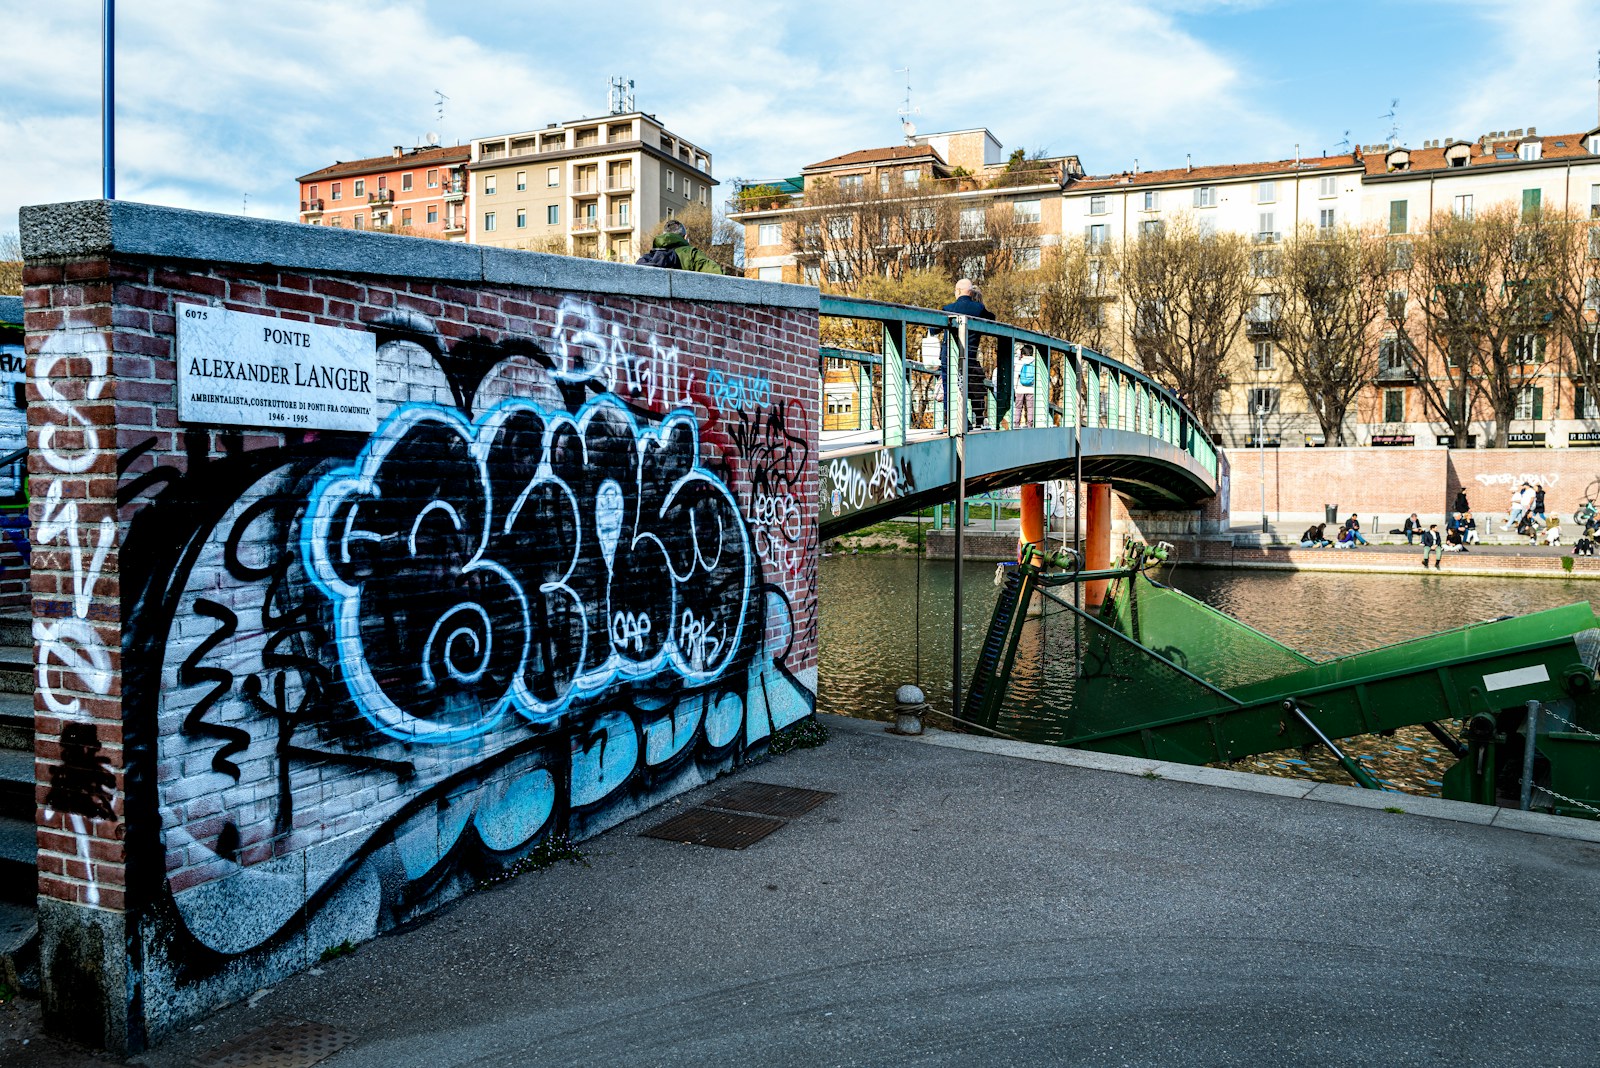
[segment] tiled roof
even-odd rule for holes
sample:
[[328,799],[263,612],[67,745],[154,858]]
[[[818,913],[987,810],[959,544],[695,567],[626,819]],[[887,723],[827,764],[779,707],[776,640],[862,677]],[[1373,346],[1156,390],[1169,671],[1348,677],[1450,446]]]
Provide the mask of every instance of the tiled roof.
[[1291,159],[1286,160],[1178,168],[1105,176],[1090,176],[1072,181],[1068,186],[1069,190],[1155,185],[1178,182],[1201,182],[1277,174],[1302,173],[1358,166],[1362,161],[1352,153],[1337,156],[1307,157],[1297,162]]
[[305,182],[405,168],[412,166],[446,163],[464,162],[471,157],[471,145],[458,145],[412,150],[399,157],[389,155],[345,162],[337,162],[333,165],[302,176],[296,181]]
[[[1471,153],[1467,167],[1496,163],[1517,162],[1519,146],[1525,142],[1536,141],[1541,143],[1541,160],[1564,159],[1591,157],[1586,146],[1586,132],[1500,139],[1486,145],[1479,141],[1470,143]],[[1445,153],[1450,145],[1464,142],[1447,142],[1431,148],[1409,149],[1409,172],[1427,171],[1447,169]],[[1366,157],[1366,174],[1371,175],[1389,174],[1386,154],[1374,153]],[[1509,158],[1502,157],[1502,153],[1509,153]]]
[[915,159],[931,158],[942,165],[945,161],[935,148],[925,145],[901,146],[859,150],[806,166],[801,170],[808,171],[827,168],[885,162],[893,162]]

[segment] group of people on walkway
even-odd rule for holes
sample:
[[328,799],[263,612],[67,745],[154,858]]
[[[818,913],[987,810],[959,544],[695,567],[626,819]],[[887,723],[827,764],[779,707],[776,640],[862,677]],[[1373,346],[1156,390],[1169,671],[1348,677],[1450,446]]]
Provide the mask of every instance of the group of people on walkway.
[[1300,548],[1326,548],[1330,547],[1344,549],[1370,544],[1361,531],[1359,519],[1353,512],[1339,529],[1334,540],[1328,539],[1325,535],[1327,524],[1315,524],[1302,534],[1300,541]]

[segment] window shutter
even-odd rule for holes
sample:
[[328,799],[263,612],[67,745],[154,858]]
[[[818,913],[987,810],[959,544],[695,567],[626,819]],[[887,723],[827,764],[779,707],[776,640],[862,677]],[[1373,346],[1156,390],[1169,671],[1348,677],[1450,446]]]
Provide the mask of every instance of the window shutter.
[[1542,420],[1543,416],[1543,406],[1544,390],[1539,387],[1534,387],[1532,391],[1532,420],[1537,421]]

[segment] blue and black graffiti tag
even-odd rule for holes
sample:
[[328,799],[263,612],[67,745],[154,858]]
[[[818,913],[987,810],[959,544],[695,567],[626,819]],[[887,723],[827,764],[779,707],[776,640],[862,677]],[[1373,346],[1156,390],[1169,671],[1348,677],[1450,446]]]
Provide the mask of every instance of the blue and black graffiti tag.
[[[276,448],[244,451],[236,434],[189,431],[187,471],[162,466],[125,479],[119,499],[130,516],[122,576],[136,596],[126,641],[150,655],[129,659],[124,694],[135,744],[154,750],[159,776],[128,788],[161,816],[151,855],[166,855],[168,871],[133,874],[131,892],[150,895],[188,960],[252,951],[289,954],[293,936],[333,903],[343,937],[358,937],[417,913],[508,866],[546,835],[603,828],[663,795],[712,776],[814,708],[814,666],[789,661],[797,627],[788,591],[810,588],[765,560],[767,538],[705,448],[692,408],[658,411],[597,384],[577,385],[534,343],[445,342],[413,316],[384,327],[379,365],[454,404],[395,400],[375,435],[311,434]],[[809,446],[794,439],[785,469],[797,480]],[[515,363],[517,396],[510,399],[500,368]],[[123,456],[125,472],[152,446],[145,443]]]

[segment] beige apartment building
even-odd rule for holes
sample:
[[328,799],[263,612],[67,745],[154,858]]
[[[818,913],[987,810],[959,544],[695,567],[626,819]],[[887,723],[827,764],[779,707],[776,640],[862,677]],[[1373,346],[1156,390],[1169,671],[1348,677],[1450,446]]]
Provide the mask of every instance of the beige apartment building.
[[711,207],[714,180],[710,153],[667,130],[653,115],[634,112],[551,124],[539,130],[473,139],[468,169],[473,208],[467,225],[470,242],[507,248],[553,252],[633,262],[658,224],[692,205]]
[[1007,171],[1003,146],[989,130],[980,128],[912,137],[906,144],[851,152],[805,166],[799,178],[771,184],[781,191],[772,197],[742,200],[729,218],[745,227],[745,275],[764,280],[818,284],[824,279],[836,280],[845,266],[821,256],[796,255],[788,232],[808,212],[804,190],[825,182],[839,189],[875,190],[884,197],[938,198],[959,215],[956,243],[969,239],[974,245],[968,254],[953,250],[960,273],[981,277],[985,271],[980,246],[997,206],[1009,206],[1011,220],[1033,231],[1033,239],[1015,254],[1020,265],[1037,264],[1043,249],[1060,243],[1062,191],[1069,181],[1083,174],[1076,156],[1060,156],[1031,161],[1028,169]]

